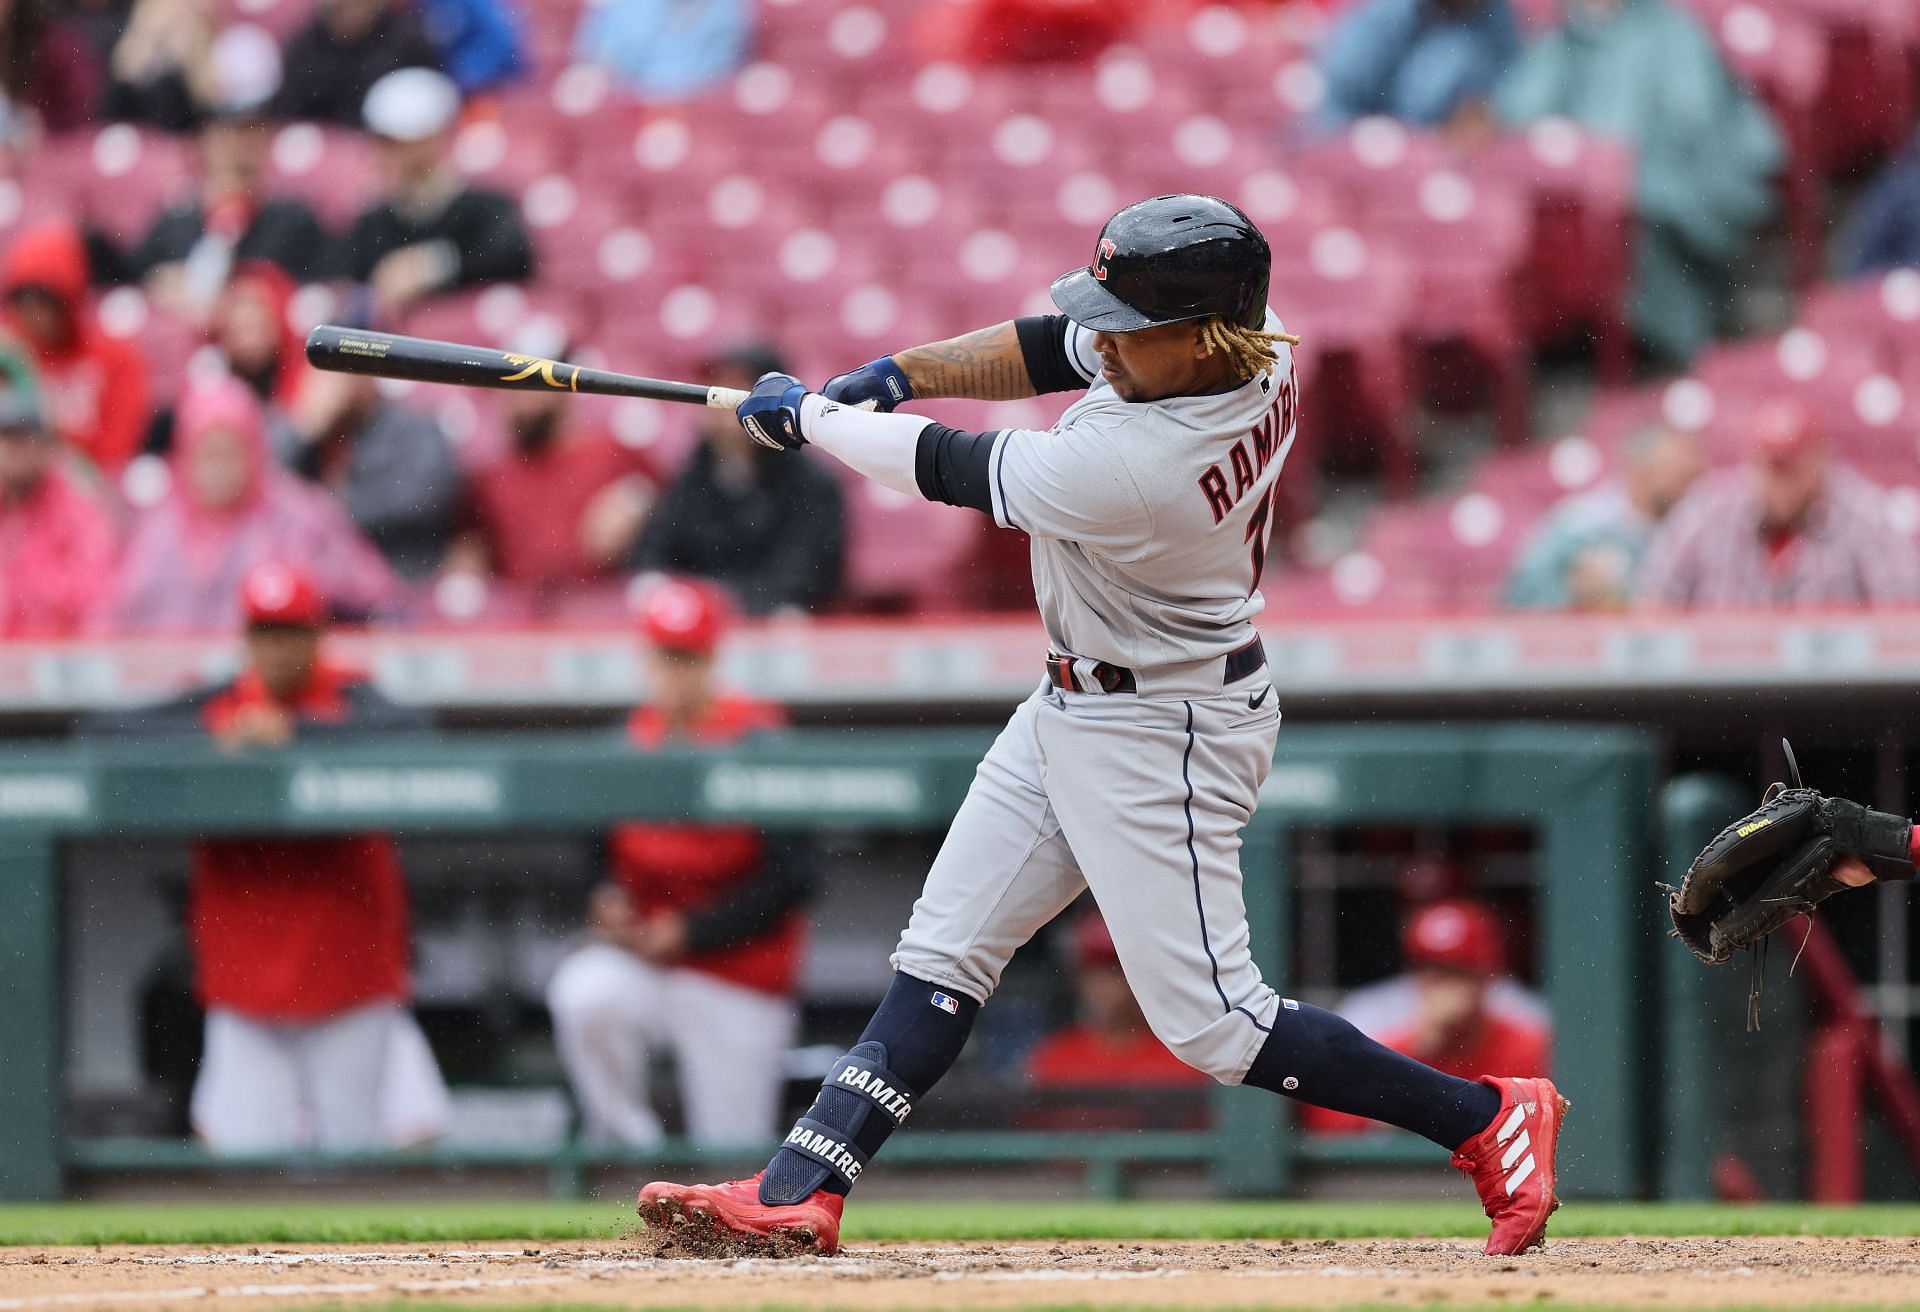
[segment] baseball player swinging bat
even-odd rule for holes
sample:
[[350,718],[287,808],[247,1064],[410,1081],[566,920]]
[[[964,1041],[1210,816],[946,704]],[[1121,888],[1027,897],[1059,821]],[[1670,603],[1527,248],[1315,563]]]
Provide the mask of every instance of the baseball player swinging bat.
[[733,411],[748,397],[746,391],[630,375],[488,348],[323,324],[312,329],[306,344],[306,357],[313,366],[329,371],[475,387],[517,390],[554,390],[651,399],[700,405]]

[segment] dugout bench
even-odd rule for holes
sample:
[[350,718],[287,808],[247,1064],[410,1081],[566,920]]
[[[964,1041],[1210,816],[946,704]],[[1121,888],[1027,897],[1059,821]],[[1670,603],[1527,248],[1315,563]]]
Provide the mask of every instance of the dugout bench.
[[[393,739],[230,756],[200,742],[99,742],[52,747],[12,745],[0,752],[0,1108],[0,1199],[59,1198],[69,1169],[125,1173],[376,1166],[548,1167],[556,1193],[579,1193],[586,1170],[612,1164],[674,1171],[757,1165],[765,1149],[722,1154],[679,1146],[639,1154],[568,1147],[556,1152],[461,1150],[270,1159],[213,1158],[188,1141],[66,1138],[62,1124],[60,846],[66,839],[387,829],[401,834],[596,829],[623,818],[741,819],[772,828],[940,831],[959,803],[992,734],[978,731],[795,731],[741,750],[631,753],[615,736],[534,734]],[[1287,727],[1242,854],[1255,955],[1273,981],[1287,980],[1292,833],[1301,825],[1515,823],[1533,830],[1539,855],[1539,939],[1543,980],[1559,1033],[1556,1076],[1579,1102],[1563,1144],[1562,1189],[1586,1197],[1634,1197],[1653,1166],[1654,1009],[1638,1005],[1659,938],[1650,882],[1655,750],[1648,734],[1617,727],[1504,723]],[[1438,1163],[1438,1149],[1409,1135],[1305,1143],[1290,1130],[1283,1100],[1263,1091],[1219,1088],[1212,1129],[1102,1133],[924,1131],[900,1135],[885,1152],[889,1164],[943,1167],[1083,1162],[1095,1193],[1119,1194],[1129,1164],[1205,1164],[1222,1194],[1266,1197],[1285,1191],[1294,1163]]]

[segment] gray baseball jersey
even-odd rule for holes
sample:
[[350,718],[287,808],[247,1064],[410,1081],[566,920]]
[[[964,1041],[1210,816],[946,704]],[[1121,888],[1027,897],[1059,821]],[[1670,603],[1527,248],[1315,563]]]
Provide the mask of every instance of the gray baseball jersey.
[[1099,376],[1087,332],[1069,329],[1068,353],[1091,387],[1050,432],[1010,431],[996,441],[988,468],[995,519],[1032,534],[1035,584],[1048,635],[1060,653],[1130,667],[1138,693],[1067,690],[1045,683],[1021,705],[984,760],[933,866],[892,961],[897,970],[985,1001],[1015,951],[1089,886],[1110,928],[1125,974],[1155,1034],[1179,1057],[1225,1083],[1241,1080],[1284,1004],[1251,959],[1239,864],[1240,836],[1270,767],[1281,715],[1264,667],[1226,676],[1226,656],[1252,640],[1276,478],[1293,439],[1298,397],[1290,353],[1282,345],[1276,369],[1226,393],[1145,403],[1124,403]]
[[[1101,376],[1088,329],[1068,328],[1066,355],[1090,387],[1049,432],[1010,430],[995,445],[988,472],[996,521],[1031,534],[1035,591],[1048,636],[1058,652],[1130,667],[1142,674],[1141,695],[1174,694],[1193,687],[1201,668],[1252,639],[1252,620],[1263,608],[1258,588],[1271,529],[1273,490],[1294,438],[1298,396],[1290,347],[1280,343],[1276,368],[1228,392],[1143,403],[1124,402]],[[1269,310],[1267,328],[1278,332],[1279,320]]]

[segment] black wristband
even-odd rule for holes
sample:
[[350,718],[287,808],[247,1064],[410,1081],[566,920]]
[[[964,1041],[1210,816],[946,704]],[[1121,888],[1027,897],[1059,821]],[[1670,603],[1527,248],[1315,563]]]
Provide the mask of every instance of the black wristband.
[[919,434],[915,457],[916,485],[927,500],[993,513],[989,473],[990,459],[999,431],[981,433],[955,429],[931,422]]

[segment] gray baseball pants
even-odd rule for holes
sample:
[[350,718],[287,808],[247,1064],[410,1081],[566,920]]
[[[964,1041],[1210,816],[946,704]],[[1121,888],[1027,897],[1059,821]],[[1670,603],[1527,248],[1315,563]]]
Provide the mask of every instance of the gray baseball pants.
[[1281,1001],[1251,958],[1239,863],[1240,839],[1271,765],[1281,717],[1264,668],[1211,696],[1176,701],[1071,692],[1044,685],[1018,708],[982,762],[931,870],[891,963],[897,970],[985,1002],[1009,961],[1034,933],[1089,887],[1112,934],[1125,975],[1154,1033],[1177,1057],[1226,1084],[1239,1083],[1266,1038]]

